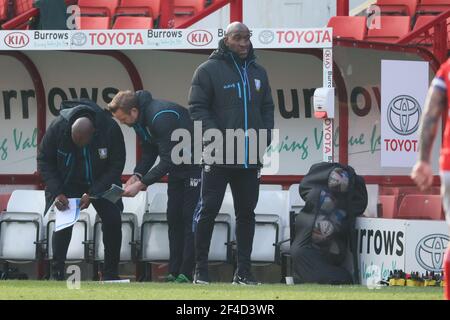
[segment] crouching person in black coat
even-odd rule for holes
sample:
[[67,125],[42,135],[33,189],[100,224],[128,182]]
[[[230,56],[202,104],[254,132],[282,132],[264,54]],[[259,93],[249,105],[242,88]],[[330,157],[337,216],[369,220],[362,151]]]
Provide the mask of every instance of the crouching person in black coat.
[[[346,284],[358,282],[358,267],[356,259],[356,244],[353,236],[356,217],[362,214],[366,210],[368,197],[366,188],[363,178],[357,175],[352,167],[341,165],[337,163],[319,163],[312,166],[307,174],[300,183],[299,190],[301,196],[305,202],[305,206],[297,217],[295,224],[295,237],[291,247],[291,255],[293,260],[294,278],[295,283]],[[349,254],[353,254],[353,263],[348,263],[351,259]],[[353,270],[353,274],[349,271]]]
[[[111,188],[112,184],[121,185],[121,176],[125,163],[125,148],[123,135],[119,126],[108,113],[93,102],[88,100],[68,101],[62,103],[60,114],[49,126],[39,147],[37,159],[38,169],[46,185],[46,211],[54,203],[59,210],[66,210],[69,203],[68,198],[80,198],[80,210],[87,208],[91,202],[90,197],[98,195]],[[118,279],[118,266],[119,262],[122,236],[121,231],[121,213],[123,206],[121,199],[115,204],[101,198],[97,200],[92,200],[92,204],[102,220],[103,236],[105,251],[105,261],[103,273],[103,280],[113,280]],[[68,227],[53,234],[53,252],[52,277],[56,280],[63,280],[66,257],[72,234],[72,227]]]

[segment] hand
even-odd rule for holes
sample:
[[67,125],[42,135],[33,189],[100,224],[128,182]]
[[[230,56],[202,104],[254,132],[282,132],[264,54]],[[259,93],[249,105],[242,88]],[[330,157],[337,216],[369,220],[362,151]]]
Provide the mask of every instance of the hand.
[[63,211],[68,209],[69,207],[69,202],[67,198],[64,194],[59,194],[55,199],[55,205],[59,211]]
[[411,173],[411,177],[417,185],[421,191],[423,191],[427,189],[432,185],[433,179],[433,174],[431,166],[428,162],[420,161],[415,164]]
[[80,201],[80,210],[83,210],[89,207],[90,203],[90,199],[88,194],[84,193],[81,198]]
[[139,179],[138,181],[134,183],[127,187],[127,186],[125,187],[124,192],[122,196],[125,197],[132,197],[136,196],[139,192],[140,191],[146,187],[145,183],[144,185]]
[[125,184],[125,188],[126,188],[135,183],[138,181],[140,181],[139,177],[136,175],[132,175],[127,181]]

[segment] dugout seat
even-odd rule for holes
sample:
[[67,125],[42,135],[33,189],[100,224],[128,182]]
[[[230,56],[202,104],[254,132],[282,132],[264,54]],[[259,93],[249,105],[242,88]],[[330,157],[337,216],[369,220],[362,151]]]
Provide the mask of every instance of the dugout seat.
[[380,16],[381,29],[369,29],[365,40],[377,42],[388,42],[393,43],[397,41],[404,36],[409,33],[410,29],[410,24],[411,18],[408,16]]
[[[77,222],[73,226],[72,235],[67,254],[66,261],[75,263],[87,261],[90,261],[91,257],[90,244],[92,244],[93,234],[92,221],[91,216],[95,217],[96,213],[94,208],[91,204],[88,208],[80,212],[80,216]],[[47,256],[48,260],[53,260],[53,236],[55,229],[55,214],[52,210],[48,215],[47,230],[46,234],[47,238]]]
[[152,201],[149,205],[148,210],[144,215],[141,227],[141,260],[150,262],[153,261],[169,261],[169,255],[168,229],[167,218],[167,192],[155,194]]
[[117,17],[115,21],[112,29],[153,29],[153,19],[150,17],[135,17],[119,16],[121,17]]
[[109,17],[110,19],[114,17],[117,8],[119,4],[119,0],[78,0],[78,5],[80,8],[80,14],[83,16],[98,16]]
[[450,10],[450,1],[446,0],[420,0],[420,2],[417,8],[417,14],[421,15],[422,14],[439,14],[444,12],[448,10]]
[[120,6],[116,9],[116,16],[135,16],[150,17],[157,21],[161,13],[161,0],[121,0]]
[[398,206],[398,196],[396,195],[379,195],[380,212],[380,218],[393,218],[397,216]]
[[415,16],[416,10],[418,4],[418,0],[377,0],[376,4],[381,10],[381,14],[389,14],[400,15]]
[[439,220],[443,219],[442,210],[442,199],[440,195],[434,194],[409,194],[405,195],[400,204],[396,218],[401,219],[422,219]]
[[0,0],[0,23],[7,20],[8,18],[8,0]]
[[[13,2],[14,16],[17,16],[33,8],[33,6],[34,0],[16,0],[14,1]],[[6,5],[7,3],[9,1],[6,1]]]
[[143,280],[152,280],[149,272],[148,263],[167,263],[170,257],[168,233],[167,210],[167,192],[161,192],[157,193],[153,193],[152,198],[148,204],[148,211],[144,214],[140,234],[140,261],[143,265],[144,274],[143,275]]
[[357,40],[363,40],[367,32],[366,17],[362,17],[356,16],[358,17],[340,16],[333,16],[329,21],[327,26],[333,28],[333,38],[349,38]]
[[255,209],[255,233],[251,258],[252,263],[279,263],[280,254],[280,250],[289,251],[289,243],[285,242],[282,247],[279,242],[289,239],[290,235],[289,228],[289,191],[267,191],[261,190],[259,194],[259,198],[257,206]]
[[174,16],[175,28],[203,10],[206,5],[205,0],[174,0]]
[[82,30],[101,30],[108,29],[110,28],[111,18],[109,17],[89,17],[79,16],[74,20],[76,21],[77,29]]
[[10,262],[30,262],[39,260],[43,252],[44,238],[44,231],[43,218],[45,207],[45,198],[44,191],[38,190],[16,190],[12,192],[5,212],[0,217],[0,260]]

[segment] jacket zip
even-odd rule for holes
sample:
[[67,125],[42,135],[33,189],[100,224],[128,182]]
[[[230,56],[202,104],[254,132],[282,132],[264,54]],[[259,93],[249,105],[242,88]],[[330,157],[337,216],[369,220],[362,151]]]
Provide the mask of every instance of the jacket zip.
[[85,148],[84,146],[83,151],[83,152],[85,160],[85,174],[87,183],[90,185],[92,184],[91,170],[90,167],[90,158],[89,153],[86,146]]
[[[254,61],[252,60],[247,66],[247,62],[245,62],[245,66],[243,67],[244,75],[242,73],[239,66],[238,65],[235,60],[233,54],[230,54],[234,63],[235,66],[238,71],[240,77],[243,84],[244,100],[244,114],[245,122],[244,126],[245,136],[245,154],[244,167],[248,169],[248,143],[249,145],[248,136],[248,113],[247,98],[247,94],[246,90],[248,87],[249,100],[250,102],[251,98],[250,85],[248,79],[247,69]],[[239,85],[238,88],[240,89]]]
[[73,164],[71,162],[72,157],[71,159],[72,154],[70,153],[66,161],[66,166],[70,166],[69,169],[69,170],[64,180],[64,183],[62,184],[66,185],[68,181],[72,174],[73,168]]
[[140,124],[141,123],[136,123],[133,127],[138,134],[144,141],[149,141],[149,134],[144,130]]

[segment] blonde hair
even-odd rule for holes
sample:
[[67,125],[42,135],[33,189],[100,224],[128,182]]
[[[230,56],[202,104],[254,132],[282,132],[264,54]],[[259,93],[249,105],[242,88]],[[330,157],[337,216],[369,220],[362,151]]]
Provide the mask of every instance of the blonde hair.
[[132,108],[138,108],[138,99],[135,93],[136,92],[134,92],[130,90],[125,90],[127,91],[120,91],[116,94],[112,100],[107,106],[107,110],[108,110],[113,113],[114,113],[119,109],[121,109],[124,113],[129,114]]

